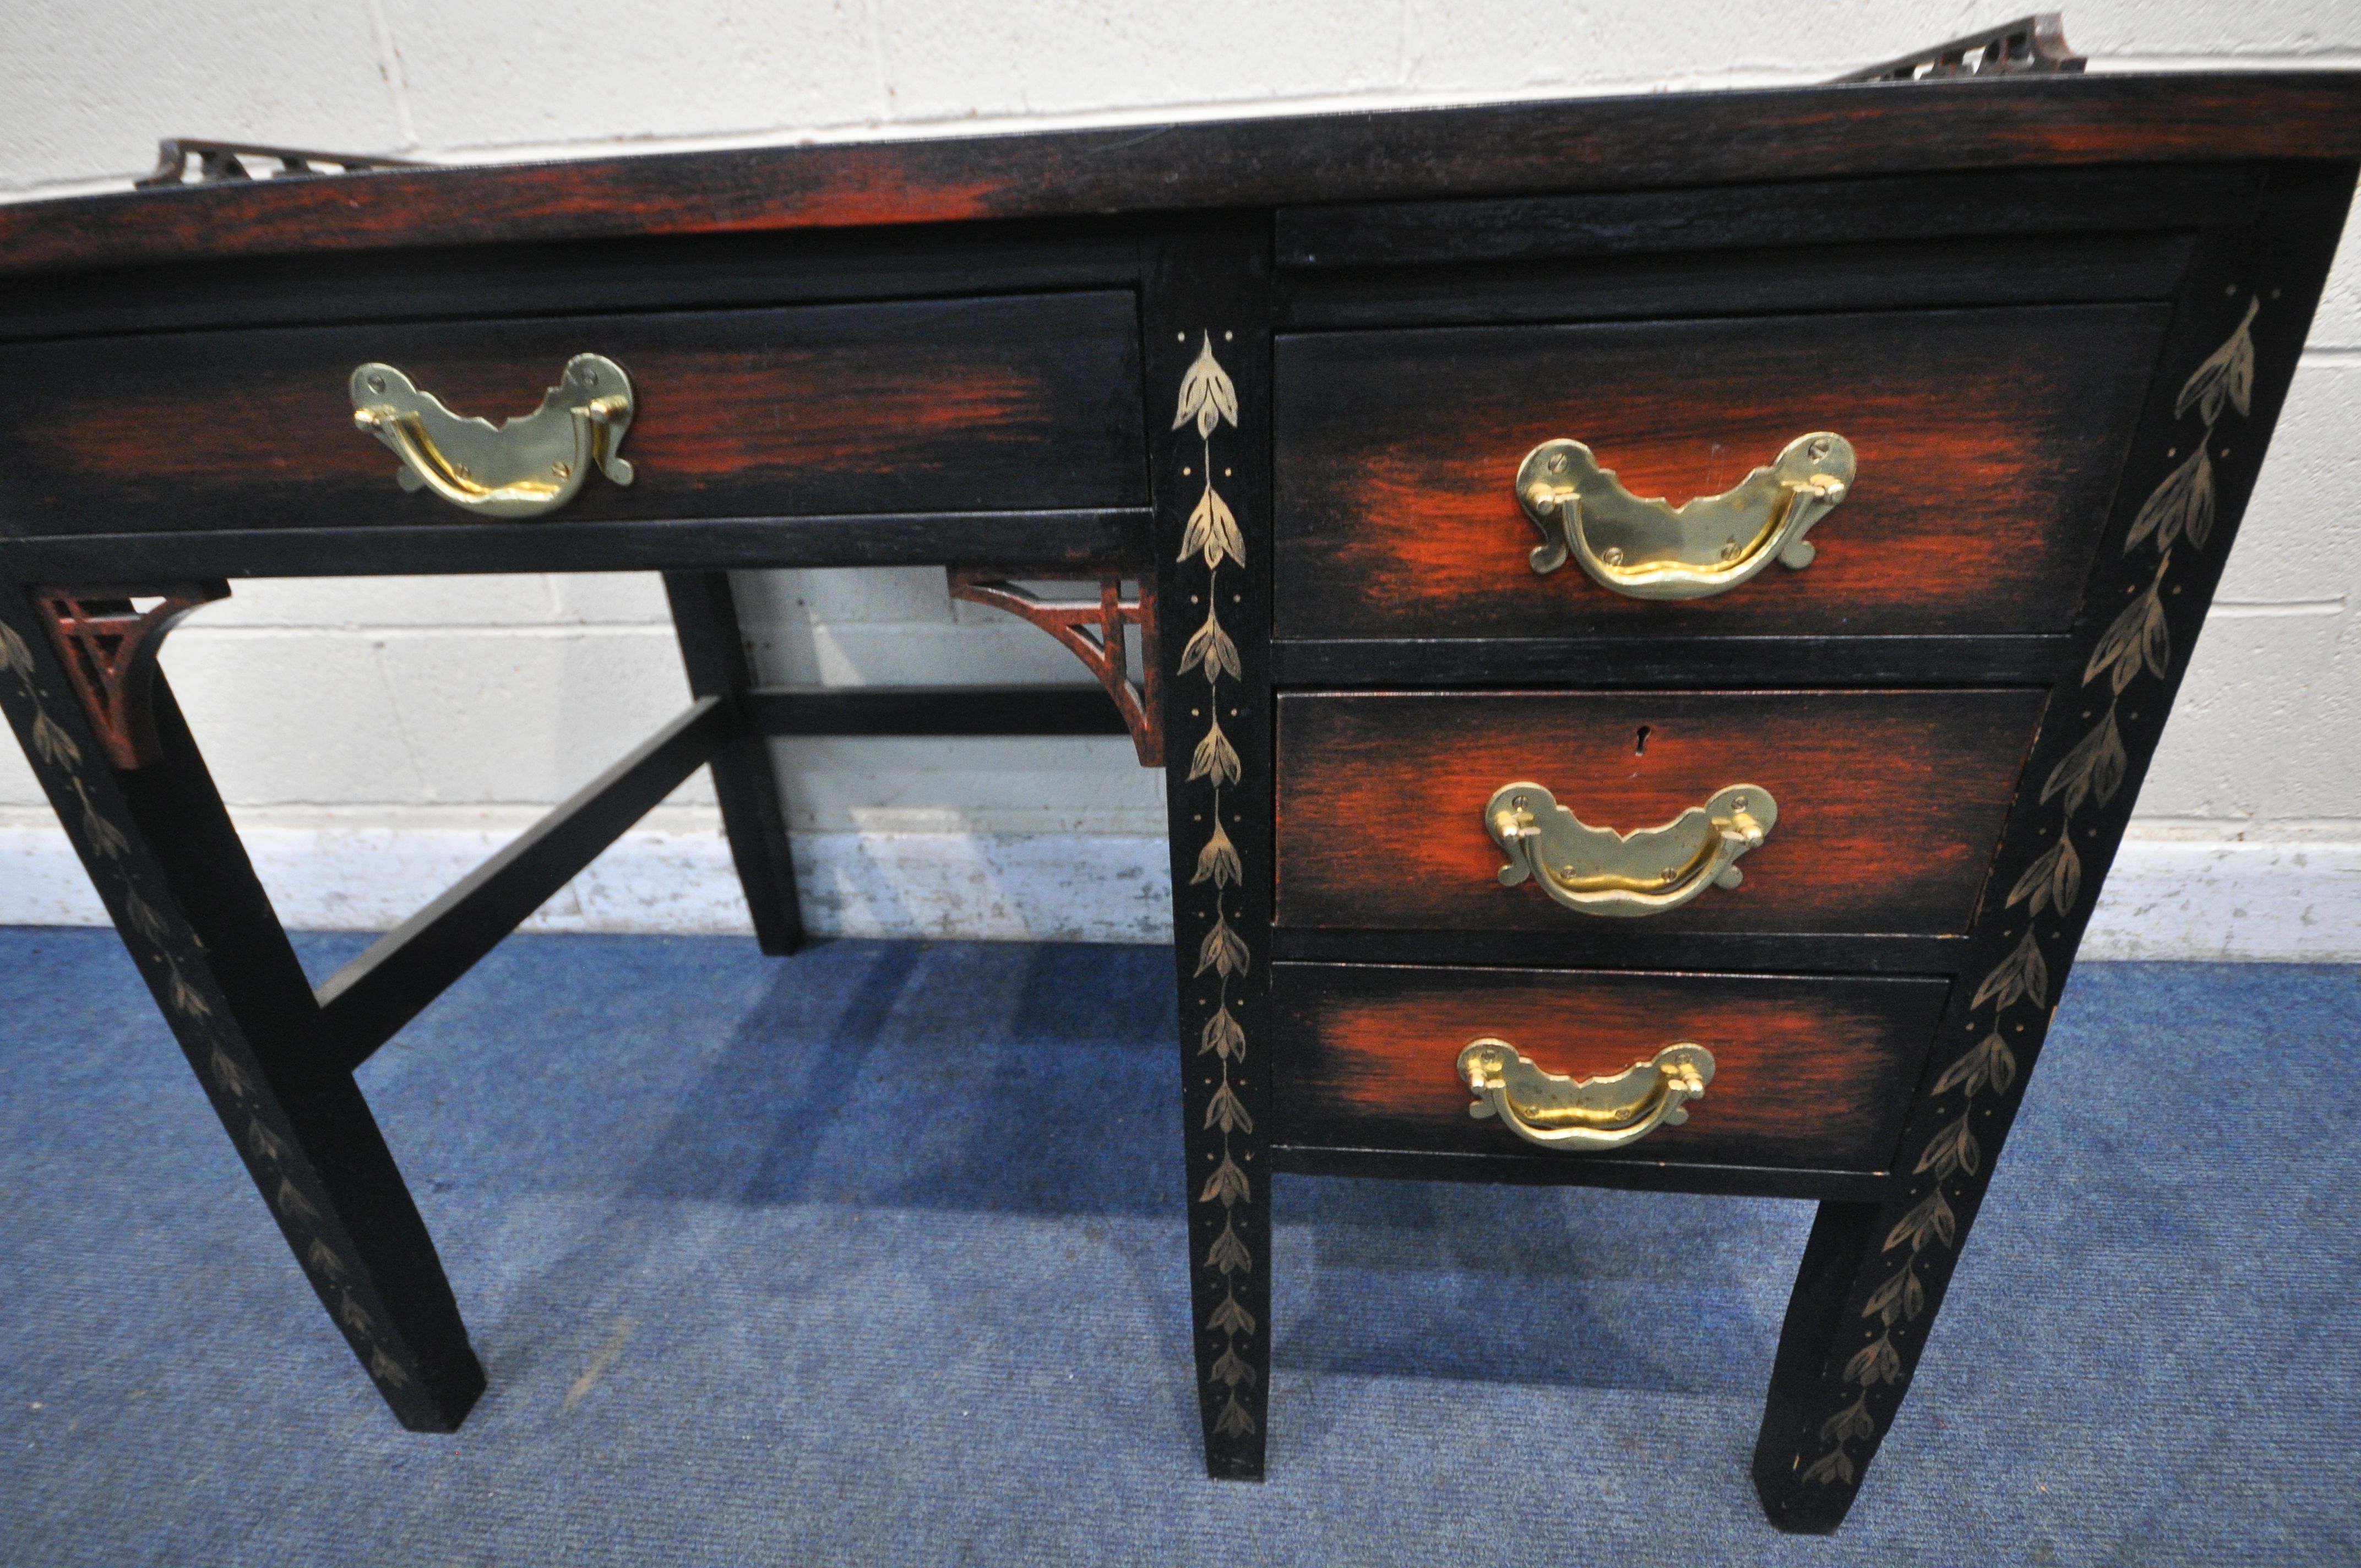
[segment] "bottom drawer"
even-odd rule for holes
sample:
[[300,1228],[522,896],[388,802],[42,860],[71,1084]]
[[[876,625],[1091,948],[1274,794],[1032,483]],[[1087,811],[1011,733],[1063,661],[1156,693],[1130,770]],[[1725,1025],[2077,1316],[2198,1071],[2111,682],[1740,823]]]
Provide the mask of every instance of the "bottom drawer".
[[[1807,978],[1281,963],[1274,968],[1274,1142],[1285,1146],[1529,1157],[1543,1161],[1635,1159],[1869,1172],[1885,1168],[1949,982],[1927,978]],[[1503,1040],[1544,1072],[1578,1079],[1617,1075],[1676,1043],[1695,1043],[1712,1054],[1711,1081],[1678,1125],[1666,1122],[1624,1147],[1605,1151],[1536,1146],[1494,1115],[1477,1119],[1458,1066],[1461,1050],[1482,1036]]]

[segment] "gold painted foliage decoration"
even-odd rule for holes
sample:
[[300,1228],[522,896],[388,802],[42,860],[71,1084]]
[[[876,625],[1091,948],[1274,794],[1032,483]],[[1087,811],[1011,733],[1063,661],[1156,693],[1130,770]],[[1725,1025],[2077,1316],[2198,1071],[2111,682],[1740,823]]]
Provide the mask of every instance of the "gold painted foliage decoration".
[[2058,762],[2045,783],[2039,798],[2043,804],[2062,793],[2069,819],[2086,799],[2094,796],[2102,807],[2110,802],[2127,776],[2128,761],[2112,705],[2101,723]]
[[1254,1124],[1250,1114],[1224,1076],[1209,1102],[1203,1124],[1209,1129],[1218,1126],[1224,1133],[1252,1132]]
[[1213,882],[1217,888],[1243,882],[1243,874],[1240,858],[1232,841],[1217,819],[1212,836],[1201,850],[1191,880],[1191,885]]
[[2097,642],[2086,665],[2083,681],[2087,685],[2103,671],[2110,673],[2112,692],[2119,696],[2144,668],[2160,678],[2168,674],[2170,659],[2169,633],[2161,599],[2163,582],[2172,558],[2168,550],[2159,561],[2156,576],[2147,593],[2126,608]]
[[35,670],[30,648],[14,628],[0,622],[0,669],[5,669],[16,674],[28,685]]
[[1210,606],[1204,624],[1185,642],[1178,669],[1184,674],[1202,667],[1209,685],[1224,674],[1236,679],[1242,674],[1239,656],[1234,641],[1220,624],[1213,609]]
[[2185,416],[2193,406],[2209,427],[2218,420],[2225,399],[2242,416],[2249,412],[2255,368],[2255,353],[2249,329],[2259,309],[2260,296],[2252,297],[2242,320],[2228,340],[2192,373],[2177,398],[2174,410],[2175,418]]
[[2005,1009],[2022,997],[2029,997],[2037,1006],[2045,1004],[2048,981],[2047,962],[2029,927],[2016,948],[1987,975],[1971,1000],[1971,1009],[1982,1006],[1987,1001],[1994,1001],[1996,1009]]
[[1231,1157],[1224,1157],[1200,1193],[1200,1201],[1220,1201],[1225,1207],[1240,1201],[1251,1201],[1250,1185],[1246,1175]]
[[1881,1334],[1876,1340],[1855,1354],[1847,1365],[1844,1374],[1845,1379],[1860,1384],[1865,1391],[1871,1384],[1898,1382],[1902,1370],[1900,1360],[1887,1335]]
[[31,732],[32,744],[36,755],[51,766],[70,770],[79,766],[81,756],[78,745],[65,730],[52,719],[47,712],[37,705]]
[[1973,1136],[1965,1113],[1960,1118],[1930,1140],[1916,1164],[1914,1174],[1931,1174],[1938,1182],[1958,1172],[1976,1173],[1980,1168],[1981,1149]]
[[1224,1274],[1252,1273],[1251,1256],[1242,1242],[1236,1235],[1232,1223],[1225,1219],[1223,1232],[1209,1248],[1205,1266]]
[[1997,1093],[2005,1093],[2014,1082],[2017,1063],[1997,1028],[1955,1062],[1937,1080],[1932,1092],[1939,1094],[1960,1087],[1972,1099],[1988,1082]]
[[1930,1238],[1939,1240],[1947,1248],[1955,1243],[1958,1222],[1938,1185],[1927,1198],[1905,1213],[1889,1233],[1882,1250],[1890,1251],[1906,1241],[1913,1255],[1924,1249]]
[[1200,353],[1184,374],[1172,428],[1177,430],[1194,419],[1200,438],[1207,438],[1223,419],[1236,427],[1239,415],[1236,393],[1232,380],[1214,357],[1208,330],[1204,334]]
[[1224,1004],[1218,1007],[1201,1032],[1200,1054],[1214,1053],[1220,1060],[1243,1060],[1246,1055],[1246,1038],[1244,1031]]
[[1210,777],[1218,784],[1236,783],[1242,775],[1242,765],[1238,753],[1224,733],[1216,717],[1210,724],[1207,733],[1193,751],[1189,781]]
[[1179,560],[1184,561],[1201,553],[1207,568],[1217,567],[1225,557],[1244,565],[1246,558],[1243,533],[1228,504],[1214,488],[1208,474],[1203,493],[1186,522]]
[[2071,910],[2078,895],[2081,872],[2079,858],[2071,844],[2070,834],[2062,828],[2057,841],[2030,865],[2009,893],[2004,905],[2011,906],[2030,898],[2028,915],[2037,916],[2048,905],[2062,915]]
[[[1862,1315],[1866,1318],[1878,1318],[1885,1327],[1890,1327],[1899,1319],[1916,1319],[1925,1309],[1925,1288],[1909,1260],[1869,1298]],[[1865,1431],[1855,1434],[1865,1437],[1872,1434]]]
[[2158,550],[2169,550],[2179,538],[2186,537],[2193,547],[2202,548],[2208,539],[2215,513],[2215,488],[2207,445],[2211,429],[2199,438],[2195,451],[2158,485],[2136,516],[2124,545],[2126,554],[2153,534]]
[[1208,1318],[1208,1329],[1219,1332],[1251,1334],[1257,1330],[1257,1321],[1253,1315],[1235,1302],[1235,1295],[1225,1295],[1224,1302]]
[[1196,974],[1202,974],[1210,968],[1224,978],[1246,971],[1249,966],[1249,952],[1243,939],[1227,925],[1225,916],[1217,915],[1215,922],[1202,942]]
[[1257,1429],[1253,1419],[1233,1395],[1215,1422],[1215,1432],[1227,1436],[1243,1436],[1252,1434]]

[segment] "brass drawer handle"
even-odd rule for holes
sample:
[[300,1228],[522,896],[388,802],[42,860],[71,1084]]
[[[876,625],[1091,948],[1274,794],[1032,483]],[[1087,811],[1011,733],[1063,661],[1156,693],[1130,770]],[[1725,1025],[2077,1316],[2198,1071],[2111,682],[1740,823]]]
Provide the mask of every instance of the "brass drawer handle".
[[1643,916],[1679,908],[1712,885],[1736,887],[1743,877],[1735,861],[1763,842],[1777,820],[1777,805],[1769,793],[1755,784],[1732,784],[1661,827],[1625,833],[1585,824],[1539,784],[1521,782],[1501,785],[1486,807],[1487,827],[1510,862],[1498,872],[1501,884],[1513,887],[1532,877],[1559,904],[1585,914],[1609,916]]
[[1472,1118],[1496,1117],[1521,1139],[1538,1146],[1569,1151],[1601,1151],[1630,1145],[1661,1126],[1687,1121],[1686,1102],[1702,1097],[1716,1071],[1711,1051],[1691,1042],[1675,1044],[1614,1075],[1579,1080],[1544,1071],[1505,1040],[1486,1036],[1470,1042],[1456,1058],[1459,1076],[1478,1098],[1467,1108]]
[[1572,554],[1594,580],[1620,594],[1650,601],[1698,598],[1730,591],[1759,574],[1775,558],[1793,570],[1808,566],[1817,552],[1804,534],[1844,499],[1855,476],[1855,455],[1849,442],[1831,432],[1814,432],[1790,442],[1772,466],[1757,468],[1737,486],[1719,495],[1694,499],[1675,509],[1661,499],[1637,498],[1578,441],[1553,440],[1534,448],[1522,461],[1515,482],[1520,500],[1544,540],[1529,556],[1535,574],[1554,573]]
[[359,365],[349,378],[355,425],[383,443],[402,460],[397,477],[404,490],[425,489],[478,516],[505,519],[541,516],[563,507],[581,489],[594,463],[618,486],[633,482],[633,466],[617,454],[634,411],[631,386],[622,367],[604,356],[583,353],[567,361],[559,384],[548,389],[538,411],[496,428],[482,418],[458,416],[393,366],[374,362]]

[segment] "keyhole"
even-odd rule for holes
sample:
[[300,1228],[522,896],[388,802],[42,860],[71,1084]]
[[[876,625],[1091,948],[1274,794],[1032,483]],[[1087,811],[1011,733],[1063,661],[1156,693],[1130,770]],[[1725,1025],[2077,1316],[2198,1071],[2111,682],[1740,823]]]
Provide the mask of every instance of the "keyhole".
[[1646,747],[1651,732],[1651,727],[1642,724],[1637,729],[1634,751],[1635,755],[1644,755]]

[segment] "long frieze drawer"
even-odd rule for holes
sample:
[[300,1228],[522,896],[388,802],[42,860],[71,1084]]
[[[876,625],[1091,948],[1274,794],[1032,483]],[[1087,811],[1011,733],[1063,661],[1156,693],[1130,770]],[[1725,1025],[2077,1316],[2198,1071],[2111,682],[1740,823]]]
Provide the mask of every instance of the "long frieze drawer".
[[1543,638],[1618,634],[1846,635],[2061,631],[2070,622],[2169,315],[2163,306],[2120,304],[1637,323],[1336,333],[1280,337],[1276,346],[1276,633],[1282,638]]
[[[10,431],[8,462],[0,465],[0,531],[20,534],[321,525],[449,523],[471,512],[496,522],[556,510],[566,521],[1132,507],[1146,501],[1136,309],[1129,293],[1100,292],[923,302],[192,334],[39,344],[0,351],[0,427]],[[457,419],[422,414],[407,433],[435,482],[423,483],[394,438],[421,394]],[[467,426],[539,414],[535,429]],[[356,410],[390,409],[375,428],[357,428]],[[530,472],[489,474],[530,451]],[[623,400],[577,416],[601,395]]]
[[1598,920],[1643,921],[1653,930],[1948,935],[1966,930],[2038,721],[2044,693],[2011,688],[1929,691],[1669,693],[1281,694],[1277,756],[1277,920],[1281,927],[1378,929],[1577,930]]
[[[1274,1141],[1324,1147],[1529,1156],[1543,1162],[1622,1157],[1860,1171],[1885,1168],[1949,983],[1938,979],[1845,979],[1282,964],[1274,969]],[[1490,1068],[1471,1088],[1470,1064]]]

